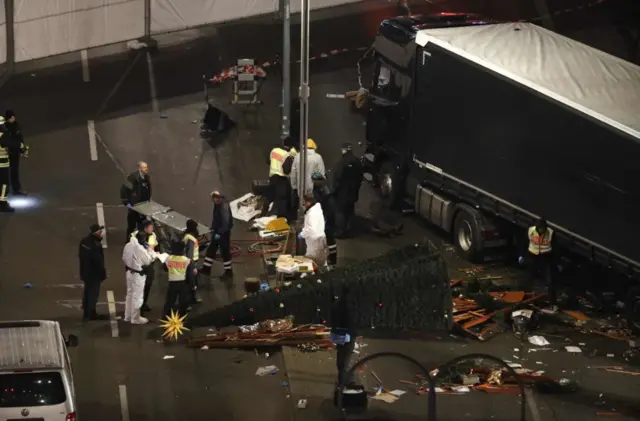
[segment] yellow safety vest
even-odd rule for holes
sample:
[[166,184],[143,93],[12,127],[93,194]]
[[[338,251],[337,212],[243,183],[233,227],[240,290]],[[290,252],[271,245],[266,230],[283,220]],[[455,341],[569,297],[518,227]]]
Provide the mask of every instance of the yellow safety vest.
[[270,165],[269,176],[276,175],[285,176],[283,169],[283,165],[286,159],[289,155],[289,152],[288,152],[282,148],[276,147],[271,150],[270,157]]
[[534,255],[538,255],[548,253],[552,250],[551,242],[553,234],[553,230],[548,227],[544,235],[539,235],[537,231],[535,226],[529,228],[528,232],[529,244],[528,251]]
[[172,282],[182,281],[186,280],[187,272],[188,267],[191,260],[185,256],[170,255],[167,259],[165,264],[166,264],[168,271],[168,281]]
[[[158,246],[157,238],[155,233],[151,233],[149,236],[148,240],[148,244],[152,247],[154,248]],[[138,232],[138,229],[131,234],[131,238],[133,238],[137,236]]]
[[189,242],[187,241],[192,241],[194,244],[193,259],[191,259],[195,262],[199,260],[199,243],[198,241],[193,235],[189,234],[185,234],[183,241],[184,241],[185,245]]
[[[0,168],[8,168],[10,167],[9,156],[9,152],[8,148],[0,146]],[[3,133],[0,133],[0,137],[2,137]]]

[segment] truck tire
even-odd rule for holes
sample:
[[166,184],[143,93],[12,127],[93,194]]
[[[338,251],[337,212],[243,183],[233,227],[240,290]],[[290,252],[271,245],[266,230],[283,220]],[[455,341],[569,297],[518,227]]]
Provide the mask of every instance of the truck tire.
[[397,167],[390,160],[382,163],[378,172],[376,183],[381,199],[387,208],[392,208],[398,204],[400,189],[400,179]]
[[640,334],[640,286],[635,286],[630,289],[627,294],[625,301],[625,314],[629,328],[632,332],[636,334]]
[[470,262],[480,262],[483,252],[482,237],[482,219],[478,212],[468,205],[460,205],[455,217],[453,227],[453,242],[458,254],[463,258]]

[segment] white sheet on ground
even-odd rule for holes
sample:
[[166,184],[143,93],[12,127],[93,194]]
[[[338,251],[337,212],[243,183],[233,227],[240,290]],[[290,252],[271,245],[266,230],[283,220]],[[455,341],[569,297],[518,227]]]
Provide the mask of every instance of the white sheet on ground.
[[258,208],[257,197],[251,193],[247,193],[241,197],[230,202],[230,207],[232,214],[233,218],[241,220],[247,222],[249,221],[261,213],[261,209]]
[[640,139],[640,66],[621,59],[530,23],[517,22],[503,24],[424,30],[418,33],[416,42],[421,46],[433,43],[454,53],[606,123]]

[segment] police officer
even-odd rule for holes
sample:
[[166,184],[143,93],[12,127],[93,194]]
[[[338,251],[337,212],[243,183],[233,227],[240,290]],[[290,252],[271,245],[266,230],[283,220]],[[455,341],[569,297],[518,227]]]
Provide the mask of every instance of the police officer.
[[291,189],[288,176],[291,172],[291,168],[293,164],[293,158],[295,153],[295,149],[287,146],[287,142],[283,140],[283,145],[274,147],[269,154],[269,189],[270,197],[264,202],[263,215],[266,215],[269,209],[269,205],[273,202],[273,213],[280,218],[288,218],[290,211],[290,205]]
[[144,219],[144,216],[135,211],[133,208],[136,204],[152,200],[152,187],[147,162],[140,161],[138,164],[138,170],[128,176],[126,182],[122,185],[120,193],[122,203],[128,208],[126,241],[128,242],[130,238],[130,234],[136,229],[138,224]]
[[10,175],[12,191],[14,195],[21,195],[23,196],[27,194],[22,188],[20,180],[20,158],[28,156],[29,147],[25,142],[18,122],[16,119],[15,113],[11,110],[6,110],[5,115],[6,122],[5,125],[7,134],[10,140],[9,152],[10,164]]
[[[147,268],[143,298],[143,303],[141,309],[143,313],[152,311],[148,304],[148,300],[153,282],[155,278],[155,268],[153,263]],[[146,220],[140,224],[140,228],[147,236],[147,243],[151,250],[158,252],[157,248],[158,244],[157,236],[153,231],[153,222]],[[132,233],[130,237],[133,238],[137,236],[139,229],[138,229]]]
[[186,221],[186,229],[183,238],[183,242],[185,245],[185,256],[190,259],[190,264],[187,273],[187,283],[190,288],[190,301],[193,305],[202,301],[197,295],[198,277],[199,246],[198,238],[200,234],[198,228],[198,223],[192,219]]
[[363,168],[359,159],[354,155],[351,143],[344,143],[342,147],[342,156],[333,173],[333,190],[337,208],[337,217],[336,236],[339,238],[349,236],[355,212],[355,205],[359,198],[359,192],[363,177]]
[[165,262],[165,267],[168,273],[168,286],[163,312],[163,316],[169,316],[172,309],[176,310],[176,301],[178,302],[177,306],[177,310],[180,315],[185,315],[189,306],[189,288],[187,281],[189,267],[192,260],[185,256],[185,244],[182,242],[175,242],[172,247],[171,253]]
[[325,220],[325,232],[328,251],[327,264],[334,267],[337,263],[337,244],[334,232],[335,228],[335,203],[332,193],[326,183],[326,179],[321,173],[317,173],[312,174],[313,188],[314,199],[321,204],[322,209]]
[[10,168],[9,145],[10,147],[9,137],[5,132],[5,128],[4,126],[5,122],[4,118],[0,116],[0,212],[11,213],[16,211],[9,203],[7,197],[10,178]]
[[[529,227],[527,233],[529,242],[527,251],[528,257],[531,263],[528,288],[532,287],[536,278],[541,275],[548,287],[548,295],[550,303],[554,308],[556,304],[556,291],[552,267],[553,238],[554,231],[548,225],[544,218],[540,218],[534,226]],[[524,263],[524,257],[519,258],[520,263]]]
[[233,217],[229,205],[222,194],[218,191],[211,192],[211,198],[214,204],[213,209],[213,216],[210,228],[212,236],[212,240],[207,250],[205,259],[203,264],[202,271],[205,275],[210,275],[212,266],[219,247],[223,263],[224,271],[223,278],[229,278],[233,276],[231,246],[231,233],[233,226]]

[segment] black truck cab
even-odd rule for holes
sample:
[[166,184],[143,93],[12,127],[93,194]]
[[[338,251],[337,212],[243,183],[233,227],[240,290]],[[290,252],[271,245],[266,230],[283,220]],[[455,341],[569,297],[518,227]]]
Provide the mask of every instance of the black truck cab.
[[367,150],[363,161],[368,173],[373,175],[373,182],[378,186],[383,197],[388,200],[396,200],[393,183],[394,175],[397,170],[392,170],[399,162],[403,162],[406,154],[410,153],[406,140],[411,110],[413,72],[415,68],[416,51],[415,38],[418,31],[425,29],[488,24],[493,23],[476,14],[464,13],[438,13],[432,14],[397,17],[385,20],[381,23],[374,44],[374,66],[371,80],[366,129]]

